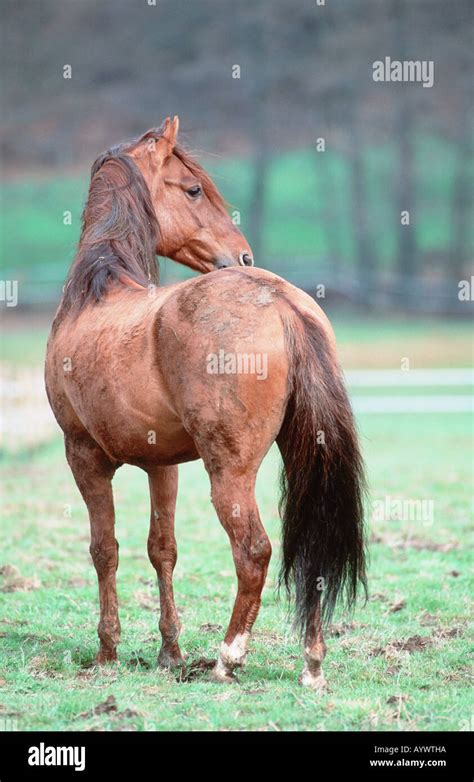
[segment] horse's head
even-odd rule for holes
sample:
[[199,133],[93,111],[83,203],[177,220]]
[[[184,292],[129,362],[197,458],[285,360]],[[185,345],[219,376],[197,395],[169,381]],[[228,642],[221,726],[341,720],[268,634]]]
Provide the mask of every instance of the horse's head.
[[167,118],[160,129],[149,131],[127,152],[139,168],[149,189],[159,226],[157,253],[170,258],[201,272],[206,272],[231,266],[253,266],[252,252],[247,241],[231,220],[224,201],[210,177],[195,160],[176,143],[179,123],[178,116],[173,119]]

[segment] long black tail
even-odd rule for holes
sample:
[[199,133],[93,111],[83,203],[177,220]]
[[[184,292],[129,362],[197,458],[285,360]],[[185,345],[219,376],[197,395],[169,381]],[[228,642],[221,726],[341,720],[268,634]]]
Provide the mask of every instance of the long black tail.
[[297,625],[304,632],[319,606],[322,623],[328,623],[340,598],[349,607],[353,605],[360,583],[366,593],[364,526],[363,522],[365,483],[363,466],[353,416],[333,347],[323,326],[314,318],[290,304],[291,312],[285,322],[286,343],[290,362],[290,394],[282,427],[277,440],[283,459],[280,510],[283,527],[283,554],[280,579],[290,594],[294,586]]

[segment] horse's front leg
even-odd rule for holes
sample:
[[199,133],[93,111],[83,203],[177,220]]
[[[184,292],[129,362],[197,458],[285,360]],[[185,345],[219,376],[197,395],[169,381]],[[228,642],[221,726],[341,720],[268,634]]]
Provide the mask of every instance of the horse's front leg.
[[177,558],[177,548],[174,530],[174,522],[178,480],[178,466],[168,466],[166,467],[155,467],[148,471],[151,502],[151,515],[148,548],[149,558],[157,573],[160,595],[160,615],[159,626],[162,637],[162,644],[157,663],[163,667],[173,667],[182,665],[184,661],[178,643],[181,626],[174,600],[173,585],[173,573]]
[[260,605],[262,592],[271,555],[271,544],[260,520],[259,513],[254,494],[255,475],[237,476],[223,472],[216,476],[211,475],[212,497],[213,503],[220,520],[230,539],[238,582],[238,590],[229,626],[215,667],[212,672],[212,678],[217,681],[232,682],[234,669],[242,666],[245,661],[251,629],[256,619]]
[[67,459],[78,487],[86,504],[89,514],[91,534],[90,552],[98,577],[100,605],[100,619],[98,627],[100,646],[96,659],[99,664],[117,659],[117,647],[120,637],[120,627],[116,586],[116,572],[118,565],[118,544],[115,538],[115,519],[112,490],[112,478],[116,469],[102,450],[89,436],[83,436],[71,438],[66,436],[65,441]]

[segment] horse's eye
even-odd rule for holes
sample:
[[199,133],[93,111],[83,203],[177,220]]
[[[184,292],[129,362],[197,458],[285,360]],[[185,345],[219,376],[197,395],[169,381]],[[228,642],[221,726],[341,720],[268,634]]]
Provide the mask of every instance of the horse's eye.
[[196,198],[200,195],[201,195],[202,191],[201,187],[199,185],[195,185],[186,191],[188,195],[192,198]]

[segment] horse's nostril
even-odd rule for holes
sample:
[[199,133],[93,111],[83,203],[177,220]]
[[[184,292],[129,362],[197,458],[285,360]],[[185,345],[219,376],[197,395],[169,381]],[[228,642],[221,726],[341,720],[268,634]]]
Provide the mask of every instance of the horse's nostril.
[[252,256],[245,252],[241,254],[240,259],[242,264],[246,266],[252,266],[253,264],[253,260]]
[[219,258],[215,264],[215,267],[217,270],[225,268],[228,268],[230,264],[228,260],[224,258],[220,259]]

